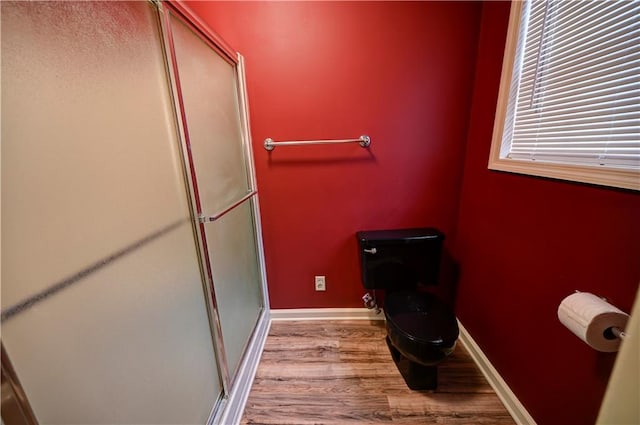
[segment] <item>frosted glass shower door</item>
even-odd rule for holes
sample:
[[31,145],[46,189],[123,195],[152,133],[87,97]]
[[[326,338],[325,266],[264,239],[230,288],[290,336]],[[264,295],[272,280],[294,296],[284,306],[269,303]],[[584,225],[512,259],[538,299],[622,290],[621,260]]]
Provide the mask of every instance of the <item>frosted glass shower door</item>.
[[256,193],[252,186],[249,147],[243,134],[243,118],[241,111],[237,59],[229,55],[208,40],[205,36],[172,13],[170,21],[177,65],[177,73],[184,112],[193,175],[204,237],[208,252],[217,309],[221,327],[222,339],[231,382],[234,377],[263,307],[262,286],[259,264],[258,245],[253,204]]
[[203,280],[183,166],[156,5],[150,2],[2,2],[0,8],[2,23],[2,341],[38,421],[43,424],[205,424],[222,392],[216,360]]

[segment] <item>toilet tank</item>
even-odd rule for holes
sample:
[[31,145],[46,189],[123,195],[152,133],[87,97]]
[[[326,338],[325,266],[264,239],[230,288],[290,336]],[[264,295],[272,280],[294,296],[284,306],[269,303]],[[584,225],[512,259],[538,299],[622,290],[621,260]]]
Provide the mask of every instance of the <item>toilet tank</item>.
[[360,231],[356,233],[358,243],[361,268],[361,275],[363,286],[368,289],[382,289],[389,290],[414,288],[419,285],[436,285],[438,281],[438,275],[444,234],[435,228],[412,228],[407,229]]

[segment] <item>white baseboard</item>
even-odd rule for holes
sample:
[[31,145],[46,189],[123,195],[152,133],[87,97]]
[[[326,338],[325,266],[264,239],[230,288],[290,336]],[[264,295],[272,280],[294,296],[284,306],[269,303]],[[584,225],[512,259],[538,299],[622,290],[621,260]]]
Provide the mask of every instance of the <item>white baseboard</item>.
[[519,425],[537,425],[534,420],[505,382],[461,323],[458,321],[460,332],[460,340],[469,353],[472,358],[507,409],[515,421]]
[[275,321],[312,320],[384,320],[384,315],[381,311],[378,315],[374,310],[370,310],[366,308],[309,308],[305,309],[271,309],[271,320]]
[[270,326],[270,319],[268,309],[264,309],[261,314],[253,334],[251,338],[245,355],[240,363],[235,381],[232,385],[228,398],[213,417],[209,418],[208,425],[219,424],[240,424],[244,410],[256,373],[264,347]]

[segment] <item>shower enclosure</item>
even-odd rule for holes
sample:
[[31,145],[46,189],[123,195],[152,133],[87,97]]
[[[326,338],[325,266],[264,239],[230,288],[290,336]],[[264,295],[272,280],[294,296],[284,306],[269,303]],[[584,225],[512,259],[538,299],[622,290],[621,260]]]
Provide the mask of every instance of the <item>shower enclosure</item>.
[[88,424],[211,423],[232,419],[237,390],[250,379],[255,353],[266,333],[268,311],[255,179],[249,132],[243,61],[183,6],[158,2],[1,2],[2,28],[2,220],[2,406],[4,423]]

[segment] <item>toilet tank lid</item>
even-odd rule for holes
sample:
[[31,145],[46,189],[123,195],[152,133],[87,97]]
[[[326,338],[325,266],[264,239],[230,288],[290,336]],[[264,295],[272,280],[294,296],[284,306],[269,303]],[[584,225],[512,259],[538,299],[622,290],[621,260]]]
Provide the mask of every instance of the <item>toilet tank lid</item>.
[[396,241],[411,242],[415,241],[415,242],[435,239],[438,240],[444,240],[445,235],[437,229],[428,227],[430,228],[416,228],[400,229],[376,230],[358,231],[356,234],[357,239],[362,243],[371,242]]

